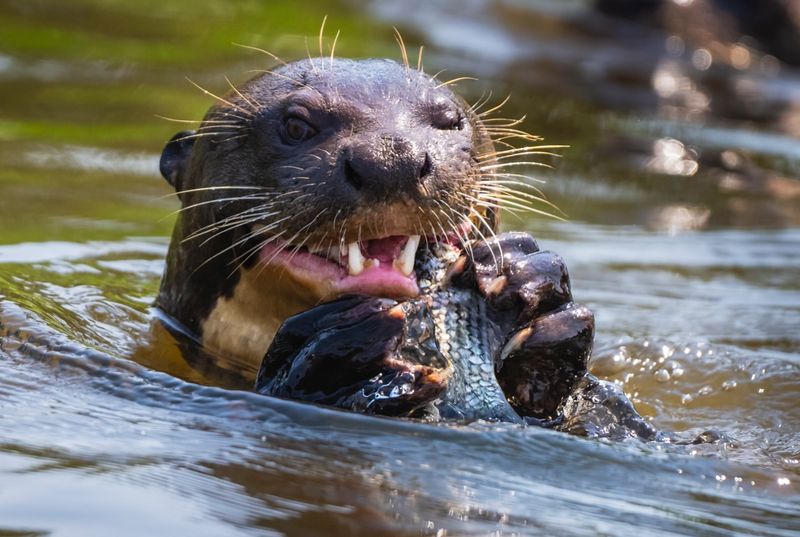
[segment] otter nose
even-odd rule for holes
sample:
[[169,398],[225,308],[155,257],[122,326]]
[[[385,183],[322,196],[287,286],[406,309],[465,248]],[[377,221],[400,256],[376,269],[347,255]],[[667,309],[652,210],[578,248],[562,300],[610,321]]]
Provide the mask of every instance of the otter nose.
[[344,178],[349,185],[371,201],[386,201],[403,193],[411,191],[431,172],[432,164],[428,153],[420,149],[412,142],[400,136],[385,134],[377,138],[357,140],[350,144],[344,151]]

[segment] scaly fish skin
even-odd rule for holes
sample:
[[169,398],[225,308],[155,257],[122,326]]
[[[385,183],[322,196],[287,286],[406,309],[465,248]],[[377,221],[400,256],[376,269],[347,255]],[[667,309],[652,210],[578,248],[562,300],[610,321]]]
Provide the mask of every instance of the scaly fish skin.
[[503,342],[501,330],[490,318],[485,300],[474,291],[449,286],[447,270],[458,259],[460,252],[452,246],[445,244],[434,244],[424,248],[417,256],[416,271],[423,298],[427,298],[435,330],[435,337],[440,351],[450,368],[446,391],[426,408],[430,416],[448,419],[501,421],[521,424],[522,419],[512,408],[497,381],[495,367],[495,359]]

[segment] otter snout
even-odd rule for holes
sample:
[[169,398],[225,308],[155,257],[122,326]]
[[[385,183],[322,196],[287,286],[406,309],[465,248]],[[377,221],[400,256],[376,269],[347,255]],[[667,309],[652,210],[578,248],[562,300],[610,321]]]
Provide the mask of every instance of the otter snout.
[[400,135],[386,133],[378,136],[363,136],[353,140],[342,150],[342,167],[344,181],[348,187],[356,191],[363,201],[372,202],[388,202],[413,193],[431,172],[433,167],[429,153],[414,142]]

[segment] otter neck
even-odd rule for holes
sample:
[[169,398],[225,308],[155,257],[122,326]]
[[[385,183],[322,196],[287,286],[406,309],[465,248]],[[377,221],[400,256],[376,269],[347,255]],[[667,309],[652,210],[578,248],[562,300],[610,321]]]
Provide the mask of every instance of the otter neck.
[[241,267],[230,275],[234,255],[231,251],[216,255],[226,248],[226,238],[219,238],[199,247],[182,239],[195,231],[190,220],[181,215],[176,225],[167,259],[166,269],[155,305],[167,315],[179,323],[189,337],[201,345],[204,352],[212,356],[217,364],[246,378],[254,378],[261,361],[278,329],[286,318],[316,305],[319,298],[274,267],[257,263]]
[[257,265],[248,269],[240,269],[239,280],[231,296],[219,296],[210,313],[200,326],[201,340],[204,349],[216,357],[219,363],[248,377],[254,378],[262,359],[281,324],[290,316],[313,307],[317,303],[310,297],[303,297],[301,289],[292,289],[293,283],[287,278],[283,278],[281,273],[268,266]]

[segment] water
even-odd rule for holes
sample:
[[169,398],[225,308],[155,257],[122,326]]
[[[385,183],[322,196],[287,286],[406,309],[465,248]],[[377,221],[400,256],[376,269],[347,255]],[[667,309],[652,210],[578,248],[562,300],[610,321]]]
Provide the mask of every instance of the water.
[[[0,536],[39,535],[422,535],[668,535],[796,535],[800,530],[800,200],[798,153],[800,74],[770,59],[753,56],[747,68],[705,67],[705,56],[663,34],[614,22],[586,22],[586,2],[454,2],[402,4],[387,1],[324,3],[206,2],[200,11],[187,2],[24,2],[0,1],[0,523]],[[547,180],[544,190],[569,216],[567,222],[505,214],[505,228],[528,230],[568,260],[576,298],[596,311],[598,333],[592,372],[618,382],[656,426],[690,438],[710,429],[726,434],[718,444],[679,446],[589,440],[543,430],[500,425],[438,426],[361,416],[256,396],[188,365],[165,335],[149,322],[176,204],[156,170],[161,144],[181,127],[155,117],[198,118],[210,103],[184,76],[217,91],[270,61],[231,42],[264,47],[288,59],[304,56],[327,12],[329,40],[341,28],[337,49],[341,55],[399,57],[390,25],[398,25],[412,49],[424,42],[426,70],[479,76],[482,81],[458,85],[471,101],[490,88],[496,101],[513,93],[504,115],[527,115],[525,128],[571,147],[553,170],[525,170]]]

